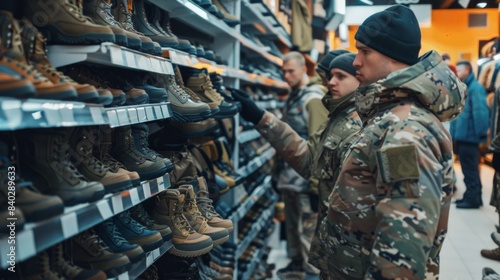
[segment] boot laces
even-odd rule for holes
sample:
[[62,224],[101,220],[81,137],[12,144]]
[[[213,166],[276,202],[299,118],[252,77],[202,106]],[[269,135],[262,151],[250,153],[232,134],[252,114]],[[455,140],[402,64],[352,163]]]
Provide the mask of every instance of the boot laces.
[[100,239],[96,234],[90,232],[86,232],[80,236],[81,243],[85,244],[89,249],[97,255],[101,255],[106,248],[102,243]]
[[54,159],[53,163],[60,169],[64,170],[63,175],[73,180],[84,180],[84,176],[78,172],[74,165],[70,163],[69,156],[70,158],[69,151],[70,148],[68,143],[62,143],[62,137],[55,137],[53,147]]
[[167,82],[169,86],[169,89],[173,90],[173,92],[181,101],[186,102],[189,97],[185,91],[175,82],[175,79],[173,75],[167,75]]
[[88,17],[83,16],[77,3],[73,0],[68,0],[70,1],[65,1],[65,5],[67,8],[67,12],[68,10],[71,14],[79,19],[84,21],[88,21]]
[[109,23],[114,26],[119,26],[118,22],[115,19],[111,12],[112,3],[107,3],[107,1],[103,0],[101,2],[100,0],[101,10],[101,14],[103,14],[105,21]]
[[160,155],[158,154],[153,150],[149,148],[148,134],[144,131],[141,131],[139,134],[139,142],[142,152],[147,156],[153,158],[160,157]]
[[120,219],[132,229],[137,232],[141,232],[144,230],[144,226],[143,226],[130,217],[130,215],[128,211],[127,211],[122,214],[124,215],[120,215]]
[[205,76],[203,86],[203,90],[204,88],[206,93],[208,91],[210,95],[214,97],[217,100],[215,101],[219,101],[223,100],[223,99],[219,93],[215,90],[211,81],[209,77],[207,76]]
[[84,154],[82,154],[86,161],[94,171],[99,172],[99,173],[106,172],[106,167],[100,160],[96,159],[93,155],[93,141],[86,136],[83,136],[83,137],[82,141],[78,144],[79,150]]
[[154,221],[149,215],[141,204],[138,204],[134,210],[138,219],[139,220],[147,226],[152,226],[154,223]]
[[182,231],[191,232],[191,227],[187,220],[184,216],[182,207],[178,207],[178,203],[176,202],[174,202],[175,209],[174,212],[175,220],[176,224],[180,227]]
[[64,278],[65,277],[71,278],[78,274],[82,269],[82,268],[76,266],[62,257],[63,253],[62,251],[64,247],[60,244],[53,248],[56,258],[54,262],[57,266],[59,271],[57,271],[59,275],[60,276]]
[[127,242],[126,240],[121,234],[118,230],[116,226],[112,221],[108,220],[103,223],[103,225],[105,230],[112,238],[113,243],[117,245],[118,246],[122,246],[120,245]]
[[[202,209],[205,212],[209,213],[213,216],[220,217],[220,215],[216,212],[214,206],[213,208],[212,200],[206,197],[197,197],[196,199],[198,207]],[[207,197],[209,194],[207,191],[201,190],[197,193],[201,193],[206,195]]]

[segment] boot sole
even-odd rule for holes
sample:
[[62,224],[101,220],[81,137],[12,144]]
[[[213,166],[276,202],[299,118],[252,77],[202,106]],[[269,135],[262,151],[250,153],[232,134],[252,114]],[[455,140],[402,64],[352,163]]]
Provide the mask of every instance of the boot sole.
[[196,122],[204,120],[211,117],[212,115],[210,111],[204,111],[199,114],[182,114],[178,112],[173,111],[173,119],[180,122]]
[[184,251],[176,249],[174,244],[174,246],[167,252],[176,256],[189,258],[193,257],[197,257],[205,254],[212,250],[213,246],[214,245],[210,245],[210,246],[199,250],[193,251]]
[[114,34],[104,33],[88,33],[77,36],[69,36],[61,33],[59,29],[53,26],[46,26],[45,30],[49,32],[43,32],[46,36],[48,42],[52,43],[70,44],[79,45],[81,44],[86,45],[99,44],[103,42],[110,42],[115,43],[115,38]]
[[63,200],[65,206],[71,206],[76,205],[82,203],[89,203],[94,202],[103,198],[105,194],[105,190],[103,188],[102,190],[98,190],[95,192],[89,197],[82,197],[81,195],[77,195],[67,200]]
[[[24,214],[26,220],[30,222],[37,222],[39,221],[48,219],[52,217],[57,216],[63,213],[64,211],[64,204],[56,204],[58,205],[53,205],[42,209],[38,209],[35,211],[29,214]],[[29,207],[29,205],[18,205],[21,209],[25,207]]]
[[36,92],[35,87],[31,84],[26,84],[26,85],[8,89],[4,89],[0,90],[0,95],[1,97],[5,97],[24,98],[29,98],[34,97],[36,96]]
[[224,243],[229,239],[229,235],[228,235],[224,237],[219,239],[214,240],[213,238],[213,247],[216,247],[214,246],[220,245]]
[[129,180],[127,181],[125,181],[107,185],[104,185],[105,191],[107,193],[115,193],[127,190],[132,188],[133,186],[132,182]]
[[132,264],[133,263],[129,262],[120,266],[113,267],[112,269],[107,269],[109,270],[103,271],[106,273],[107,277],[115,277],[127,271],[131,268]]
[[162,176],[167,173],[167,168],[165,165],[163,168],[157,169],[153,171],[147,172],[141,172],[135,171],[138,172],[141,179],[144,180],[150,180],[155,179]]
[[144,245],[140,245],[146,253],[147,252],[148,252],[160,247],[160,246],[164,244],[163,238],[161,238],[156,241],[155,242]]
[[73,100],[78,96],[76,90],[72,89],[73,90],[67,90],[50,94],[37,95],[36,98],[39,99],[43,99],[62,100]]
[[128,45],[129,48],[140,50],[142,48],[142,44],[140,39],[139,38],[127,37]]

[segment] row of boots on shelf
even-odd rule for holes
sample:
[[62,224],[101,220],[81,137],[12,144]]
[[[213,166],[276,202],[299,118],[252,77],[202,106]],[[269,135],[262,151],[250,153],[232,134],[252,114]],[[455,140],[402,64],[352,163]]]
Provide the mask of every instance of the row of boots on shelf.
[[66,248],[67,255],[62,258],[62,243],[21,263],[19,279],[104,279],[117,276],[130,269],[133,264],[144,259],[146,253],[162,246],[166,241],[170,241],[173,245],[168,252],[176,256],[192,258],[206,254],[216,246],[226,242],[229,238],[229,233],[234,229],[231,220],[222,219],[215,211],[211,201],[208,197],[208,190],[204,181],[200,176],[196,185],[182,185],[175,189],[167,189],[156,197],[144,203],[150,205],[152,210],[148,212],[142,203],[115,216],[94,227],[76,235],[63,243]]

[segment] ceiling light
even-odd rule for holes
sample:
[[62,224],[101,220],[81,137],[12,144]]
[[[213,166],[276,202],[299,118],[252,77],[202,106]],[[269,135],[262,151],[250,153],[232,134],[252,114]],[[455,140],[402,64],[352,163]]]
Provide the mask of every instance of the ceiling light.
[[487,3],[485,2],[479,2],[481,3],[477,3],[476,7],[481,8],[485,8],[487,5]]
[[373,5],[373,1],[367,0],[359,0],[362,2],[369,5]]

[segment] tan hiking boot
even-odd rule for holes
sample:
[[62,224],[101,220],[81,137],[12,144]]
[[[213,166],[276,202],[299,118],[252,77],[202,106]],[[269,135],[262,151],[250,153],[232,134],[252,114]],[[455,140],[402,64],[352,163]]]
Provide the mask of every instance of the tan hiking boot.
[[156,206],[154,212],[154,218],[159,223],[168,225],[172,229],[173,233],[172,241],[173,246],[168,252],[174,255],[184,257],[196,257],[208,253],[213,247],[212,239],[208,236],[197,233],[191,226],[183,214],[183,209],[185,201],[185,195],[181,194],[178,189],[168,189],[157,196]]
[[118,172],[113,172],[104,164],[93,156],[93,148],[97,135],[97,128],[87,127],[77,127],[72,134],[70,141],[70,156],[73,163],[80,173],[85,176],[88,180],[100,182],[104,187],[107,193],[114,193],[126,190],[132,188],[133,186],[126,171],[122,170],[118,170]]
[[[175,80],[178,85],[184,92],[188,94],[193,101],[198,102],[203,102],[199,96],[190,89],[189,88],[185,86],[180,70],[179,66],[175,66],[174,69],[175,76]],[[215,102],[205,102],[210,108],[212,116],[219,112],[219,108],[217,103]]]
[[46,40],[40,32],[29,22],[25,20],[23,22],[23,45],[26,55],[27,60],[42,74],[54,84],[63,84],[70,85],[76,90],[77,94],[76,100],[78,101],[90,103],[97,103],[99,95],[95,87],[88,84],[80,84],[64,74],[51,65],[47,57]]
[[229,12],[222,4],[219,0],[212,0],[213,5],[215,5],[219,11],[221,11],[224,16],[223,21],[227,23],[226,24],[232,27],[236,26],[236,25],[240,24],[240,22],[237,17]]
[[142,45],[140,37],[138,34],[125,30],[118,21],[117,22],[111,12],[112,5],[105,0],[84,0],[83,7],[83,13],[88,16],[96,23],[101,25],[108,26],[112,29],[115,36],[118,44],[120,44],[119,39],[122,35],[125,39],[120,39],[124,42],[125,46],[135,49],[140,49]]
[[211,199],[209,199],[209,195],[207,183],[204,177],[200,176],[197,178],[198,182],[198,189],[196,192],[196,201],[199,209],[201,213],[207,220],[209,226],[221,228],[225,228],[229,233],[233,231],[233,224],[231,220],[227,219],[223,219],[215,210]]
[[184,205],[184,215],[192,227],[199,233],[210,236],[213,242],[213,245],[216,246],[226,242],[229,238],[228,230],[224,228],[213,227],[209,225],[206,218],[202,214],[199,210],[196,203],[196,196],[192,185],[181,185],[178,189],[180,193],[185,195],[186,199]]
[[48,3],[44,1],[32,0],[27,0],[25,6],[24,16],[46,34],[49,43],[54,44],[74,44],[78,45],[85,44],[99,44],[103,42],[115,42],[115,37],[112,31],[109,27],[98,25],[91,22],[86,17],[82,15],[77,0],[54,0]]
[[57,99],[58,100],[73,99],[77,96],[76,91],[70,84],[55,84],[45,77],[32,66],[29,63],[26,58],[22,40],[22,27],[19,21],[15,20],[10,12],[0,11],[0,29],[7,34],[2,36],[3,41],[0,41],[0,53],[5,55],[0,56],[0,65],[4,65],[28,80],[32,83],[36,91],[37,98]]
[[132,33],[136,34],[139,38],[141,42],[141,51],[149,53],[153,53],[156,47],[155,42],[143,34],[134,29],[131,14],[128,8],[127,0],[108,0],[111,5],[111,12],[115,19],[121,26],[125,30]]

